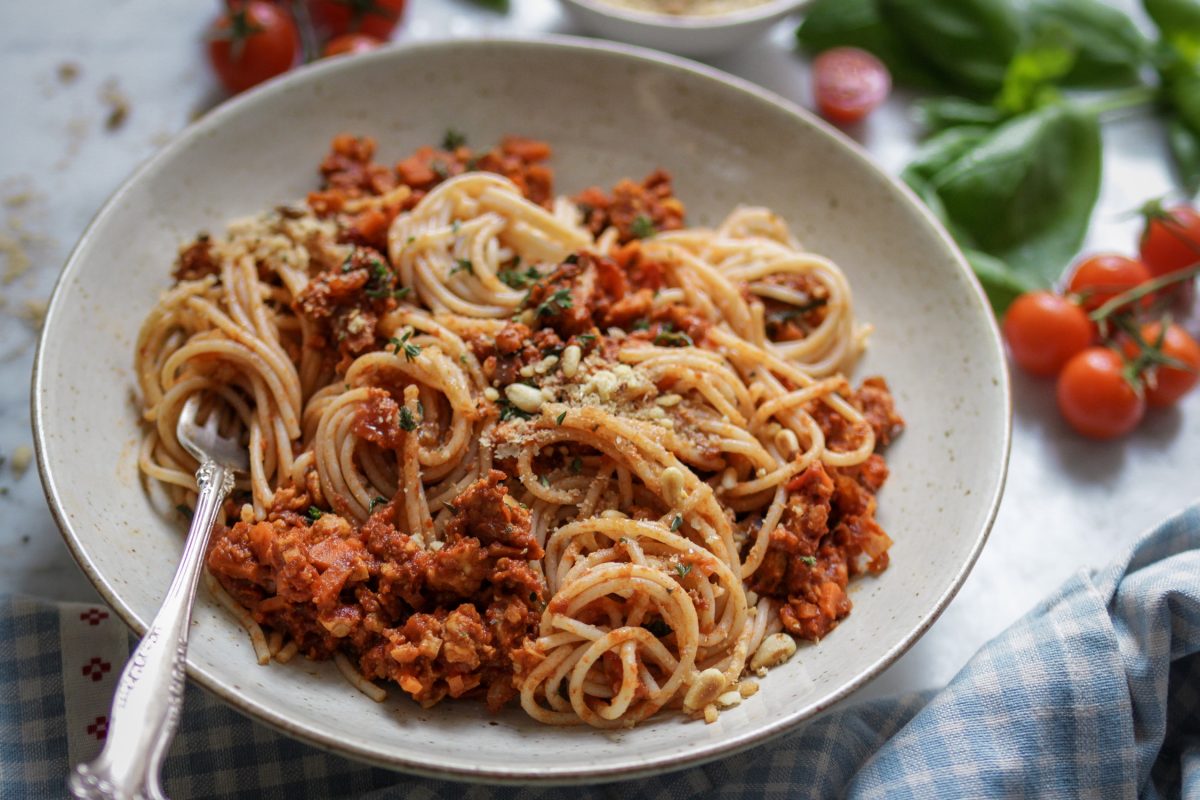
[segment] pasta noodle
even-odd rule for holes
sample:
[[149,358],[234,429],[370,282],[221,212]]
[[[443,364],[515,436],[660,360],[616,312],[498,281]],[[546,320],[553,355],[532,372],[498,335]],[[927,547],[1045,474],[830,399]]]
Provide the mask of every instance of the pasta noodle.
[[796,649],[791,637],[818,641],[849,613],[848,579],[886,568],[889,539],[873,518],[886,467],[877,452],[902,428],[884,381],[871,378],[856,392],[845,378],[862,351],[869,331],[855,320],[850,286],[836,264],[802,249],[779,217],[763,208],[737,208],[716,228],[688,228],[665,173],[568,198],[552,196],[544,144],[514,137],[480,157],[463,146],[423,150],[391,169],[373,163],[373,142],[342,136],[322,166],[325,183],[305,204],[233,223],[223,237],[200,237],[182,250],[174,284],[147,317],[136,346],[146,428],[140,469],[186,504],[194,497],[194,461],[174,436],[181,407],[195,393],[239,419],[251,461],[215,533],[209,560],[214,592],[252,634],[259,661],[334,657],[341,672],[374,701],[385,697],[376,680],[393,681],[425,706],[449,696],[482,695],[493,709],[516,697],[529,715],[543,723],[627,727],[669,707],[712,720],[717,696],[739,686],[753,662],[773,664]]

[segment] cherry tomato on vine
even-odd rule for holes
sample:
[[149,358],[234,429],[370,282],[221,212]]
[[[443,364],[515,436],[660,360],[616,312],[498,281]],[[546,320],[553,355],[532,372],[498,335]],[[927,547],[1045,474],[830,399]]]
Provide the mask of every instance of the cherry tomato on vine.
[[1093,341],[1093,327],[1084,310],[1065,298],[1047,291],[1037,291],[1024,294],[1016,299],[1005,314],[1002,327],[1014,361],[1024,370],[1034,375],[1045,377],[1056,375],[1072,356],[1088,347]]
[[242,2],[231,0],[227,9],[215,22],[208,46],[210,60],[219,79],[230,92],[241,92],[270,78],[285,72],[297,63],[300,50],[299,36],[295,23],[286,11],[273,3],[262,0],[249,0]]
[[1059,376],[1056,390],[1058,407],[1066,420],[1079,434],[1096,439],[1110,439],[1124,435],[1133,430],[1145,415],[1146,401],[1125,376],[1125,363],[1119,354],[1107,348],[1098,346],[1089,348],[1077,354],[1068,362]]
[[384,43],[380,40],[367,34],[345,34],[335,37],[326,43],[322,51],[322,57],[328,57],[367,52],[378,48]]
[[[1162,323],[1144,324],[1139,331],[1142,341],[1155,351],[1168,358],[1185,365],[1188,369],[1182,369],[1162,363],[1154,364],[1152,355],[1148,360],[1151,366],[1143,373],[1147,406],[1160,408],[1172,405],[1194,388],[1200,380],[1200,345],[1179,325],[1169,324],[1164,333]],[[1135,342],[1129,340],[1125,346],[1126,356],[1132,360],[1144,355]]]
[[309,9],[314,26],[332,37],[347,33],[362,33],[380,40],[388,40],[399,22],[406,4],[406,0],[310,0]]
[[890,91],[892,83],[890,72],[882,62],[869,52],[854,47],[836,47],[821,53],[813,62],[814,95],[819,112],[828,120],[843,124],[858,122],[885,101]]
[[[1115,297],[1151,279],[1151,273],[1143,262],[1117,254],[1098,254],[1085,259],[1076,266],[1068,284],[1068,292],[1080,296],[1083,307],[1088,311],[1094,311]],[[1150,306],[1152,298],[1148,296],[1141,300],[1142,307]]]
[[1152,203],[1146,212],[1147,223],[1140,242],[1141,257],[1153,276],[1161,276],[1184,269],[1200,262],[1200,212],[1190,205],[1179,205],[1165,210]]

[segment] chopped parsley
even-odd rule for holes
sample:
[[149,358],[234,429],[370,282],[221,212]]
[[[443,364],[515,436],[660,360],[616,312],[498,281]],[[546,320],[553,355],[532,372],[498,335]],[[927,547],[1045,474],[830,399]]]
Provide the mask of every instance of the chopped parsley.
[[369,505],[369,514],[373,514],[375,509],[377,506],[386,504],[388,502],[384,497],[378,496],[371,499]]
[[310,521],[314,522],[320,519],[322,515],[322,511],[315,506],[310,506],[307,510],[306,515]]
[[691,572],[693,567],[690,563],[684,563],[680,562],[675,564],[674,565],[674,569],[681,578],[686,577]]
[[653,342],[656,346],[671,347],[689,347],[695,345],[690,336],[683,332],[671,331],[660,331],[655,337]]
[[443,501],[443,506],[452,513],[457,513],[458,511],[457,507],[452,503]]
[[513,289],[519,289],[526,288],[529,284],[534,283],[541,277],[540,274],[535,267],[530,266],[523,272],[519,270],[519,258],[515,258],[513,267],[500,270],[497,274],[500,280]]
[[816,558],[811,556],[803,556],[800,560],[805,564],[810,567],[814,567],[817,562]]
[[656,619],[642,625],[642,627],[649,631],[656,637],[661,638],[668,636],[674,631],[661,619]]
[[570,464],[570,468],[573,474],[578,474],[581,472],[582,466],[582,461],[580,457],[576,456],[572,460]]
[[540,475],[538,479],[539,483],[544,487],[549,488],[550,486],[550,481],[546,475]]
[[643,331],[648,330],[650,326],[648,320],[644,319],[641,319],[636,322],[632,326],[631,330],[638,331]]
[[681,515],[676,515],[673,520],[669,529],[673,532],[677,532],[683,523],[683,519]]
[[576,253],[572,253],[565,257],[563,263],[568,264],[577,264],[579,260],[579,255]]
[[573,303],[569,289],[559,289],[552,295],[537,306],[536,311],[537,316],[549,316],[573,307]]
[[372,259],[369,265],[371,276],[368,286],[364,291],[365,295],[373,299],[381,299],[395,294],[391,287],[393,274],[389,267],[383,262],[378,259]]
[[451,276],[464,271],[471,275],[474,275],[473,263],[469,260],[460,258],[456,260],[456,265],[449,271]]
[[596,334],[588,333],[575,336],[577,342],[579,343],[581,347],[585,347],[597,338]]
[[415,430],[418,423],[406,405],[400,409],[399,426],[404,430],[410,432]]
[[411,292],[412,288],[408,286],[404,286],[397,289],[392,292],[392,296],[398,300],[408,296]]
[[353,260],[353,252],[346,257],[341,266],[341,272],[346,273],[350,272],[353,268],[352,264]]
[[465,145],[467,140],[465,134],[454,128],[448,128],[445,133],[442,142],[442,149],[449,151],[453,151]]
[[644,239],[653,236],[657,231],[653,221],[650,217],[644,214],[639,214],[633,220],[630,227],[630,232],[635,238]]
[[564,411],[558,415],[556,419],[556,423],[561,426],[563,423],[568,412]]

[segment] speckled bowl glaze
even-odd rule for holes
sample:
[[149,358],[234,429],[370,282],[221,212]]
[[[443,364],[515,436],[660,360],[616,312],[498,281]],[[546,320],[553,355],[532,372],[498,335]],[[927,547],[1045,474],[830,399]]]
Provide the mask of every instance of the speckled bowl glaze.
[[334,133],[351,131],[376,137],[385,161],[440,138],[449,125],[485,144],[510,131],[551,141],[559,189],[567,192],[664,167],[673,173],[694,224],[714,223],[738,203],[766,204],[786,218],[803,242],[840,262],[853,286],[860,318],[875,324],[871,347],[858,375],[885,373],[910,427],[888,454],[893,476],[881,495],[881,520],[895,540],[891,566],[881,577],[856,584],[853,614],[819,646],[807,646],[763,681],[760,693],[709,726],[666,713],[631,731],[540,727],[516,707],[493,717],[477,702],[448,702],[424,711],[393,687],[387,702],[375,704],[351,688],[329,663],[256,666],[246,633],[203,592],[197,607],[189,657],[189,676],[242,711],[303,740],[377,765],[468,780],[565,782],[624,778],[696,764],[764,742],[830,706],[888,666],[928,628],[962,583],[984,544],[1002,489],[1009,443],[1009,390],[997,330],[982,293],[950,240],[908,191],[886,176],[851,142],[783,99],[719,72],[644,51],[567,38],[426,43],[323,63],[262,87],[211,112],[138,170],[102,209],[71,256],[51,300],[35,366],[32,401],[39,464],[46,492],[71,551],[104,598],[139,633],[158,607],[181,549],[183,525],[140,481],[136,464],[139,430],[132,360],[139,322],[166,287],[177,243],[201,230],[220,230],[226,221],[301,197],[316,184],[315,168]]
[[601,0],[560,0],[573,19],[588,31],[606,38],[692,57],[711,56],[730,51],[747,44],[761,36],[782,18],[808,4],[811,0],[771,0],[732,12],[710,15],[675,15],[630,9]]

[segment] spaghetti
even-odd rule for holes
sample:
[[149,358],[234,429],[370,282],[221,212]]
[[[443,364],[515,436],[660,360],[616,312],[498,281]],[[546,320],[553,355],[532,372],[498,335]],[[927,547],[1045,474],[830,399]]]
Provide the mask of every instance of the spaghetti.
[[546,723],[630,726],[668,707],[710,720],[756,688],[749,679],[793,654],[796,638],[819,641],[849,613],[848,580],[886,569],[890,540],[875,520],[876,494],[888,474],[878,450],[902,429],[885,382],[875,377],[854,391],[844,376],[860,355],[868,331],[854,320],[850,288],[835,264],[803,250],[774,213],[739,207],[716,229],[683,228],[683,209],[665,173],[556,199],[544,143],[512,137],[480,154],[457,142],[420,150],[391,169],[373,161],[374,142],[342,135],[322,164],[323,186],[304,203],[233,223],[223,237],[200,236],[181,250],[174,285],[150,313],[137,343],[137,365],[147,427],[140,468],[186,504],[194,497],[194,462],[174,436],[180,409],[192,394],[241,422],[251,462],[214,533],[208,561],[214,590],[252,633],[260,661],[329,657],[366,695],[382,700],[380,681],[392,681],[425,706],[449,697],[482,696],[494,710],[517,698],[529,716]]

